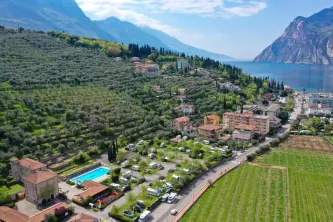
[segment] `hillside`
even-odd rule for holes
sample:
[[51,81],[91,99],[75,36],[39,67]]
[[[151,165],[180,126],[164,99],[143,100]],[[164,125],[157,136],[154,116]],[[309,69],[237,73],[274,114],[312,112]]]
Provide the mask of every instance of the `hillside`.
[[104,20],[99,21],[95,21],[95,24],[101,29],[105,30],[109,34],[118,42],[127,45],[131,43],[142,45],[149,44],[150,46],[154,46],[156,48],[168,48],[168,46],[163,43],[157,38],[153,36],[152,36],[133,24],[125,21],[122,21],[114,17],[111,17]]
[[290,24],[282,35],[273,44],[268,47],[259,55],[253,60],[257,62],[273,62],[290,63],[313,64],[333,64],[333,8],[325,9],[307,18],[303,17],[298,17]]
[[74,0],[28,0],[30,1],[22,0],[2,0],[0,3],[0,24],[4,25],[8,27],[16,28],[19,26],[23,27],[27,29],[50,31],[48,30],[63,31],[80,36],[87,36],[112,41],[115,39],[99,28],[85,15]]
[[166,45],[167,45],[170,50],[178,51],[180,52],[184,52],[189,55],[196,55],[204,57],[208,57],[217,60],[222,61],[226,61],[234,59],[230,57],[225,55],[211,52],[191,46],[183,43],[177,39],[161,31],[156,30],[148,27],[142,27],[142,30],[159,39]]

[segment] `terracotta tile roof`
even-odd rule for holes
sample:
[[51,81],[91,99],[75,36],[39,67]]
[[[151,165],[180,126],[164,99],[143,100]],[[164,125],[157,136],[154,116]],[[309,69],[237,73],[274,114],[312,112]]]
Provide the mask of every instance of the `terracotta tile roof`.
[[44,221],[45,217],[45,215],[49,214],[54,215],[55,215],[56,211],[62,211],[60,212],[67,211],[68,207],[66,203],[60,202],[32,216],[31,215],[27,221],[28,222],[40,222]]
[[11,222],[26,222],[28,219],[30,217],[17,211],[8,207],[4,206],[0,206],[0,221]]
[[184,117],[180,117],[174,120],[181,123],[182,122],[188,122],[189,120],[189,118],[185,116]]
[[327,104],[312,104],[308,106],[311,108],[326,109],[330,109],[330,106]]
[[91,187],[81,193],[82,194],[76,195],[82,198],[83,199],[85,199],[90,196],[92,197],[110,188],[106,186],[101,184],[98,184],[98,185]]
[[97,222],[98,220],[97,218],[81,213],[71,218],[68,222]]
[[46,167],[46,165],[37,161],[33,160],[29,158],[26,158],[19,160],[19,163],[22,167],[29,168],[32,170],[36,170]]
[[179,138],[173,138],[171,139],[170,140],[170,141],[176,143],[180,143],[182,140]]
[[244,130],[252,131],[256,129],[256,126],[252,125],[242,124],[240,124],[234,128]]
[[227,112],[223,114],[226,116],[237,116],[241,117],[239,116],[245,117],[249,117],[253,116],[253,113],[251,112],[247,112],[242,114],[240,113],[235,113]]
[[220,117],[216,115],[208,115],[207,118],[210,119],[220,119]]
[[211,131],[216,130],[220,130],[221,128],[221,126],[211,125],[202,125],[204,126],[200,126],[199,129],[202,130]]
[[57,174],[49,170],[40,170],[42,171],[37,171],[34,173],[24,178],[24,180],[34,184],[39,184],[43,182],[51,179],[57,177]]
[[100,183],[93,181],[86,180],[82,182],[81,185],[85,187],[87,189],[101,185]]

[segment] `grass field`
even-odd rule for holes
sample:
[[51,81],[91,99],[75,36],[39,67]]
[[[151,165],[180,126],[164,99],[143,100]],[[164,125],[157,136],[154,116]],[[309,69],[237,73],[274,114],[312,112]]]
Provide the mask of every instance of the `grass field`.
[[333,180],[333,155],[329,153],[321,153],[287,149],[274,149],[269,155],[258,158],[255,163],[247,163],[236,169],[221,179],[213,185],[183,217],[181,221],[273,221],[333,221],[333,200],[332,196],[333,188],[332,184]]

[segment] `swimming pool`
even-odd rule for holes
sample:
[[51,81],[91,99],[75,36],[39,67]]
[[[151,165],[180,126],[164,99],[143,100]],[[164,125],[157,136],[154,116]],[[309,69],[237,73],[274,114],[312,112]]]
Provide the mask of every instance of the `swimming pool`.
[[94,180],[103,176],[107,174],[110,170],[106,168],[102,167],[101,167],[87,173],[81,175],[70,180],[73,182],[80,184],[84,181],[87,180]]

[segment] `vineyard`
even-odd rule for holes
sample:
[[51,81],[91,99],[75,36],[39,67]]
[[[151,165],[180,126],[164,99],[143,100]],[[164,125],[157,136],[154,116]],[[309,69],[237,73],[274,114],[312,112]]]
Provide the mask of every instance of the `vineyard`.
[[182,221],[294,221],[333,221],[333,202],[331,195],[333,190],[331,185],[333,178],[333,155],[330,154],[296,150],[278,149],[274,149],[271,154],[259,158],[256,163],[243,165],[221,179],[213,185],[183,217]]

